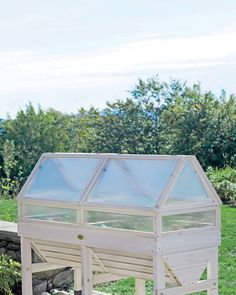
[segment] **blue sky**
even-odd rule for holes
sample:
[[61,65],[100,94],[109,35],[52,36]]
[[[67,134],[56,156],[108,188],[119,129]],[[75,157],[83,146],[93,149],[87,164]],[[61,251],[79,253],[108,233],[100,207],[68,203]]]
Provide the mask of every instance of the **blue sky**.
[[0,117],[4,118],[8,112],[12,117],[31,100],[34,105],[41,104],[45,109],[50,107],[66,112],[76,112],[80,106],[87,108],[91,105],[102,108],[107,100],[111,101],[124,98],[128,96],[127,90],[131,89],[138,78],[146,78],[159,73],[161,80],[167,80],[171,77],[186,80],[190,83],[201,81],[204,89],[213,89],[217,95],[223,87],[229,93],[236,93],[236,0],[200,0],[196,1],[190,0],[77,0],[64,1],[58,0],[24,1],[10,0],[1,2],[0,11]]

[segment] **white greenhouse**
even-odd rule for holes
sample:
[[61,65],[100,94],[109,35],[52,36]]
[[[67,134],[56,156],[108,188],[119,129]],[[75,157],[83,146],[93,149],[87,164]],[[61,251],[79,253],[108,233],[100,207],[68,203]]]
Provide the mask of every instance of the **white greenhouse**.
[[[23,295],[32,295],[32,274],[46,270],[67,267],[74,267],[74,294],[93,295],[93,285],[130,277],[135,278],[135,295],[145,295],[145,280],[153,280],[153,295],[168,295],[189,294],[206,290],[208,295],[218,295],[218,247],[220,243],[220,200],[197,160],[194,156],[129,155],[111,154],[85,154],[47,153],[42,155],[18,196],[19,214],[19,235],[21,236],[22,252]],[[32,263],[31,248],[43,259],[41,263]]]

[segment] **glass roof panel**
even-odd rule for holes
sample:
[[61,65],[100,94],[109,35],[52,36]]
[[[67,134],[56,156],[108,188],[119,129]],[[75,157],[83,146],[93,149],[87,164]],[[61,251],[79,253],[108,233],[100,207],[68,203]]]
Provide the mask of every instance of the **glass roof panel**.
[[70,157],[59,158],[48,158],[44,159],[30,181],[26,189],[23,193],[23,197],[30,198],[36,198],[43,199],[64,201],[71,202],[77,202],[81,199],[81,195],[89,181],[94,173],[97,166],[100,160],[99,158],[80,158]]
[[207,200],[209,197],[205,190],[201,181],[198,175],[194,169],[193,168],[189,160],[186,160],[182,170],[176,181],[174,186],[169,195],[165,205],[171,206],[172,205],[178,205],[185,204],[198,203]]
[[150,207],[154,207],[164,188],[170,179],[171,175],[175,169],[178,162],[178,160],[150,160],[138,159],[140,160],[132,159],[120,159],[110,159],[102,171],[87,198],[87,202],[116,205],[129,206]]

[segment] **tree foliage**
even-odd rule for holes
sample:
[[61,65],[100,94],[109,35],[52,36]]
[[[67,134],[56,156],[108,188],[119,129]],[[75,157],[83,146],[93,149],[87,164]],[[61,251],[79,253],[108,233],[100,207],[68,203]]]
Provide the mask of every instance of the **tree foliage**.
[[92,107],[87,110],[80,108],[76,114],[65,114],[52,109],[44,110],[40,107],[36,110],[30,103],[25,110],[20,110],[14,119],[9,118],[4,121],[0,121],[0,181],[2,189],[14,196],[22,183],[29,174],[42,152],[95,152],[153,154],[195,154],[205,169],[209,166],[216,167],[236,166],[236,99],[234,95],[227,97],[225,91],[218,97],[209,91],[203,92],[199,83],[189,87],[186,82],[171,79],[169,83],[160,81],[157,76],[146,80],[139,79],[134,87],[129,92],[129,98],[108,103],[104,109],[99,110]]

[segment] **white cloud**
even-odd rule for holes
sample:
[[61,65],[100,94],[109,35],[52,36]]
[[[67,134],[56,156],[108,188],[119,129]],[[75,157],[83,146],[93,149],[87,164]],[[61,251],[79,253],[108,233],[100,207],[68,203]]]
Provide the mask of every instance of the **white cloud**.
[[6,53],[0,53],[0,93],[11,93],[33,91],[39,91],[43,89],[65,89],[68,87],[76,89],[91,82],[95,83],[111,83],[116,79],[126,79],[129,77],[139,76],[141,72],[147,74],[156,69],[157,73],[163,70],[206,67],[210,67],[230,64],[235,66],[236,60],[236,33],[232,32],[227,32],[224,34],[214,35],[191,38],[161,38],[161,36],[148,36],[151,39],[135,40],[114,48],[109,51],[104,50],[104,53],[85,55],[66,55],[48,56],[32,52]]

